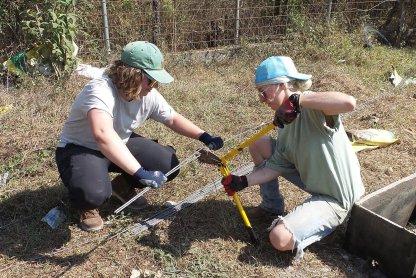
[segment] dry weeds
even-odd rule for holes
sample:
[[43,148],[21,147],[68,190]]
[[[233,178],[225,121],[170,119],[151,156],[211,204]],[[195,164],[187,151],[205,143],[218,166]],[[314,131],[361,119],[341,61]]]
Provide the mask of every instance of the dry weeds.
[[[163,189],[148,194],[152,206],[138,214],[127,213],[119,217],[112,217],[111,212],[119,205],[112,200],[101,210],[107,221],[104,230],[88,235],[77,228],[75,214],[70,211],[68,220],[58,230],[51,230],[40,220],[47,211],[58,204],[66,193],[59,180],[54,161],[54,148],[73,99],[87,80],[72,75],[64,84],[56,85],[53,80],[25,78],[20,88],[0,88],[0,105],[13,104],[13,111],[0,116],[0,173],[10,171],[11,179],[0,191],[0,271],[3,277],[85,277],[129,277],[132,269],[149,270],[153,276],[192,277],[269,277],[273,276],[296,277],[355,277],[366,276],[372,273],[367,263],[342,249],[345,225],[339,228],[328,238],[309,247],[302,263],[292,264],[293,254],[275,252],[268,243],[266,229],[269,223],[262,221],[253,222],[263,242],[257,247],[246,244],[247,237],[233,206],[222,192],[209,197],[166,221],[137,238],[121,235],[108,239],[118,229],[158,211],[166,200],[178,201],[219,176],[214,168],[193,163],[184,168],[180,176]],[[358,110],[345,116],[346,129],[381,128],[393,131],[400,138],[400,142],[389,147],[358,153],[367,194],[416,171],[416,110],[415,87],[394,90],[387,81],[386,72],[392,63],[408,74],[415,66],[415,50],[397,50],[378,47],[366,51],[353,41],[348,51],[342,51],[341,41],[323,49],[310,46],[303,52],[304,45],[276,45],[245,48],[228,60],[180,64],[181,57],[169,57],[176,82],[161,89],[162,93],[178,111],[208,131],[230,138],[262,122],[270,121],[273,113],[258,103],[252,82],[254,68],[265,57],[277,54],[288,54],[294,56],[295,61],[301,61],[299,68],[314,75],[314,90],[338,90],[354,95],[358,101]],[[152,138],[158,138],[161,143],[175,146],[180,157],[185,158],[200,146],[199,142],[186,140],[155,123],[147,123],[139,132]],[[306,194],[282,180],[282,189],[289,211],[305,198]],[[259,203],[258,189],[253,187],[241,195],[245,207],[255,206]],[[248,161],[247,153],[237,158],[234,167]],[[226,143],[227,148],[236,143],[236,139]],[[377,124],[370,120],[373,115],[379,118]]]

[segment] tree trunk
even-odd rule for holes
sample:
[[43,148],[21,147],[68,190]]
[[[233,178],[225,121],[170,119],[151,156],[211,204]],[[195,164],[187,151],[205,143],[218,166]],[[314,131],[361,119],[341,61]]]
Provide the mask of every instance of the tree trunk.
[[385,22],[380,29],[381,33],[387,38],[392,45],[397,47],[406,46],[416,46],[416,1],[412,0],[398,0],[393,7],[390,12]]

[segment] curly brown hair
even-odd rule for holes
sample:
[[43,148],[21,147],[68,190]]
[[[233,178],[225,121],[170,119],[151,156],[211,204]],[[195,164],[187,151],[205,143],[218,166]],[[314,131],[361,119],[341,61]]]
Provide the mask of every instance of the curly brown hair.
[[143,77],[143,71],[140,69],[131,67],[125,64],[121,60],[117,60],[106,70],[106,74],[111,78],[119,93],[121,94],[128,100],[138,99],[140,92],[139,88]]

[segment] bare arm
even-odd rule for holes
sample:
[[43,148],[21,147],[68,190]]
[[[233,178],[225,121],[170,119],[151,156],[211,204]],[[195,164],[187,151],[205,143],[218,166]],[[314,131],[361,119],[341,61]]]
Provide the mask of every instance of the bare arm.
[[97,109],[91,109],[87,115],[90,125],[92,132],[101,152],[111,161],[122,169],[129,174],[133,175],[141,166],[139,163],[131,153],[118,135],[115,131],[113,127],[113,122],[111,116],[107,113],[101,110]]
[[302,107],[318,110],[320,110],[326,115],[337,115],[342,113],[349,112],[354,110],[356,105],[356,101],[354,97],[340,92],[334,92],[312,92],[308,94],[304,94],[300,96],[299,104]]
[[281,174],[277,171],[273,170],[269,168],[262,168],[260,169],[255,171],[246,176],[248,177],[247,178],[248,186],[265,183],[273,179],[278,177]]
[[197,139],[198,139],[201,134],[205,132],[197,126],[192,122],[180,114],[176,113],[175,113],[172,119],[167,123],[165,125],[177,133],[190,138]]

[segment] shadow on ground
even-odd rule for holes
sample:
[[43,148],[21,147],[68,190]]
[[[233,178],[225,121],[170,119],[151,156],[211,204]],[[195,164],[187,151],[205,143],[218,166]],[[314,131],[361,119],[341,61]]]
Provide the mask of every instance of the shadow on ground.
[[[95,234],[89,234],[85,231],[85,237],[81,237],[81,240],[75,239],[76,247],[82,247],[84,242],[91,244],[85,252],[74,251],[74,248],[70,248],[71,234],[70,226],[78,225],[78,215],[76,211],[70,208],[65,187],[61,185],[56,186],[23,191],[6,196],[0,196],[0,231],[0,253],[4,256],[22,261],[40,263],[47,263],[64,267],[64,272],[77,265],[81,264],[88,259],[88,256],[93,252],[111,236],[111,230],[104,229],[101,233]],[[66,215],[66,220],[57,228],[53,230],[46,223],[41,220],[49,210],[59,205]],[[110,198],[100,209],[100,214],[104,217],[108,216],[121,204]],[[134,216],[143,219],[157,211],[161,210],[161,206],[149,206],[147,209],[139,213],[133,213]],[[66,255],[67,252],[59,252],[63,250],[72,250],[75,255]]]
[[26,191],[20,192],[0,201],[0,251],[3,255],[21,260],[32,262],[47,262],[59,265],[67,265],[80,263],[86,258],[83,254],[66,257],[64,258],[47,254],[65,245],[70,239],[70,234],[69,225],[72,221],[70,217],[61,225],[57,229],[53,230],[45,223],[41,221],[42,217],[52,208],[60,203],[60,199],[65,195],[63,186],[55,186],[51,188],[43,188],[36,190]]
[[[209,200],[198,202],[190,207],[186,208],[175,216],[167,228],[168,239],[161,239],[158,235],[156,229],[150,229],[150,234],[142,236],[138,239],[139,243],[154,248],[158,248],[176,257],[180,257],[188,252],[193,242],[198,241],[207,241],[213,239],[233,240],[245,242],[248,244],[242,250],[238,257],[241,262],[257,264],[272,265],[282,268],[289,266],[294,255],[286,253],[276,256],[276,253],[268,242],[268,234],[267,229],[270,223],[256,219],[250,219],[252,225],[259,240],[257,245],[251,243],[250,238],[236,209],[231,201]],[[246,208],[247,212],[251,208]]]
[[320,241],[315,243],[308,247],[308,251],[315,254],[322,261],[331,268],[336,268],[342,270],[346,277],[359,277],[361,276],[375,278],[385,278],[388,276],[384,275],[378,265],[374,265],[371,259],[365,260],[357,256],[346,251],[345,246],[347,224],[348,226],[348,220],[342,224],[330,235]]
[[[250,239],[244,228],[242,220],[232,202],[225,200],[205,200],[197,203],[176,214],[166,229],[167,238],[161,239],[157,233],[157,229],[151,228],[149,234],[139,237],[139,242],[152,248],[158,248],[176,257],[180,257],[189,251],[193,242],[200,241],[204,242],[213,239],[231,240],[246,242],[246,246],[239,250],[238,258],[239,262],[255,265],[270,265],[284,269],[291,265],[294,254],[290,252],[280,253],[274,250],[269,243],[267,228],[270,224],[269,220],[251,218],[251,222],[259,239],[259,245],[250,244]],[[65,196],[65,190],[61,185],[49,188],[41,188],[36,190],[20,192],[0,201],[0,252],[5,256],[29,262],[43,263],[45,262],[66,267],[82,264],[94,249],[84,253],[67,256],[60,254],[54,254],[55,250],[65,246],[71,239],[71,232],[69,226],[74,224],[77,220],[73,214],[67,212],[68,220],[54,231],[41,221],[42,217]],[[314,253],[318,259],[331,268],[335,268],[349,277],[355,277],[364,273],[368,273],[364,262],[347,253],[342,248],[345,226],[337,230],[327,238],[308,247],[305,251]],[[109,202],[102,210],[103,214],[108,214],[114,210],[114,203]],[[159,206],[150,206],[146,210],[149,216],[163,208]],[[251,208],[246,208],[248,212]]]
[[[251,244],[249,237],[244,228],[243,223],[233,204],[228,201],[208,200],[199,202],[184,210],[179,213],[172,219],[168,227],[162,228],[167,230],[168,238],[164,239],[159,236],[156,228],[151,229],[149,234],[139,237],[139,243],[153,248],[160,249],[176,257],[182,256],[188,252],[193,242],[200,241],[204,242],[213,239],[234,240],[247,242],[247,245],[241,249],[238,258],[239,262],[255,265],[271,265],[280,268],[286,268],[293,264],[293,259],[296,252],[279,252],[273,249],[269,242],[267,229],[271,223],[271,220],[256,219],[252,218],[251,223],[254,228],[259,239],[258,245]],[[315,253],[314,260],[318,260],[328,267],[329,271],[336,269],[341,273],[347,277],[355,277],[369,274],[373,271],[367,272],[366,262],[346,252],[342,247],[345,239],[345,230],[346,224],[343,224],[330,235],[319,242],[313,244],[304,250],[306,252]],[[245,210],[250,212],[250,206]],[[306,264],[311,264],[305,261]]]

